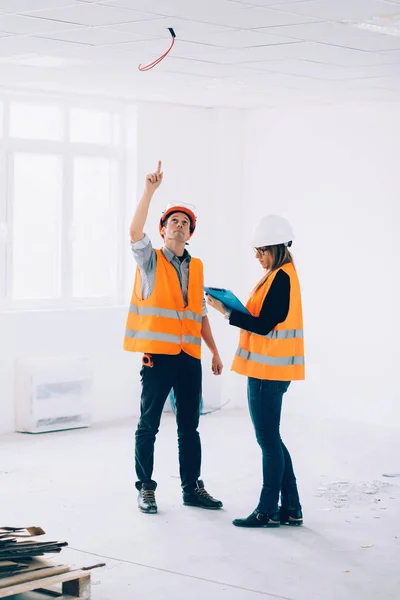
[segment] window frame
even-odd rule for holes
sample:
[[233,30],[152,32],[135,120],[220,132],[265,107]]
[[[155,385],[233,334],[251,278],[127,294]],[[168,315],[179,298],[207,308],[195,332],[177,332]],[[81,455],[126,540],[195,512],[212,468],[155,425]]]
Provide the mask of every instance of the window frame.
[[[3,106],[3,135],[0,135],[0,311],[55,309],[118,306],[124,304],[125,286],[126,235],[124,235],[125,223],[126,171],[126,107],[120,103],[87,98],[62,98],[55,95],[38,96],[26,94],[0,93],[0,101]],[[20,300],[12,298],[13,196],[13,174],[12,169],[14,154],[23,153],[58,155],[62,157],[62,193],[60,220],[61,249],[60,262],[60,296],[52,299],[38,299]],[[72,296],[73,284],[72,259],[73,162],[76,156],[106,158],[117,162],[119,171],[116,208],[117,214],[117,246],[116,287],[115,294],[102,297],[90,297],[80,298]],[[62,112],[63,128],[63,141],[53,141],[12,138],[9,133],[10,129],[10,107],[12,102],[21,102],[45,105],[57,105]],[[75,108],[109,112],[117,116],[119,123],[119,143],[111,144],[70,142],[70,110]]]

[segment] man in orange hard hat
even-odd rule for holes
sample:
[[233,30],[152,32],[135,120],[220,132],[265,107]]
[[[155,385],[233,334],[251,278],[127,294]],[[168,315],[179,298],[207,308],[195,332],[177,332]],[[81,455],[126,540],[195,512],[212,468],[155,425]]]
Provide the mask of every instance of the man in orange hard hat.
[[198,429],[202,391],[201,342],[202,338],[212,353],[212,369],[215,375],[221,374],[223,366],[210,327],[203,291],[203,265],[199,259],[191,257],[185,246],[196,229],[196,217],[194,211],[183,205],[170,206],[161,216],[159,228],[165,246],[159,250],[154,249],[149,238],[143,231],[147,219],[149,207],[154,194],[162,182],[161,161],[159,161],[157,171],[147,175],[144,192],[135,212],[130,229],[132,251],[137,264],[136,275],[127,322],[124,344],[124,350],[143,353],[141,374],[142,386],[140,417],[135,436],[135,461],[139,509],[146,513],[157,513],[155,493],[157,483],[153,480],[154,446],[165,402],[172,388],[175,394],[180,473],[184,504],[207,509],[218,509],[222,507],[222,502],[213,498],[205,489],[200,477],[201,459],[201,445]]

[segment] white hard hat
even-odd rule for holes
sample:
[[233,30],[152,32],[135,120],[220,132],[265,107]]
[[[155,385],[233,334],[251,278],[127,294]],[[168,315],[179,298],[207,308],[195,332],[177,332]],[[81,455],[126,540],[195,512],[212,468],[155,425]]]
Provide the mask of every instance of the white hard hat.
[[258,224],[255,230],[251,243],[254,248],[282,244],[286,245],[294,239],[294,235],[293,230],[289,222],[283,217],[276,215],[269,215],[263,217]]

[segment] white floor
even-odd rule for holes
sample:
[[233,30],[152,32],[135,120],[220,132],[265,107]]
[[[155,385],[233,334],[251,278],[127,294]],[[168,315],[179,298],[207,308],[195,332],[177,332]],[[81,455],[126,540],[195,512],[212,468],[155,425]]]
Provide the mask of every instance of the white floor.
[[0,512],[2,525],[25,526],[38,525],[44,528],[52,539],[67,540],[70,546],[56,559],[79,567],[105,561],[107,567],[93,571],[93,600],[201,600],[205,599],[250,600],[263,597],[296,600],[399,600],[400,593],[400,430],[339,422],[319,422],[284,414],[282,435],[293,455],[304,510],[305,526],[299,529],[255,530],[237,529],[230,524],[233,517],[245,516],[255,508],[260,488],[261,460],[247,412],[226,410],[202,418],[203,476],[209,492],[224,501],[224,510],[215,512],[182,506],[178,475],[175,425],[173,415],[165,415],[158,438],[155,477],[158,481],[157,499],[160,509],[159,515],[143,515],[137,510],[133,466],[133,441],[134,421],[81,430],[36,436],[16,434],[1,438],[0,485]]

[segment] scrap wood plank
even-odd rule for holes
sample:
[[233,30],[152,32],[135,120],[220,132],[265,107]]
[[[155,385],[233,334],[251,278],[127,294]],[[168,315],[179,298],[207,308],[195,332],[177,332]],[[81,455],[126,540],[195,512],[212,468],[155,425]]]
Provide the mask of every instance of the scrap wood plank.
[[44,577],[4,588],[0,588],[0,598],[3,598],[32,591],[38,591],[42,588],[50,587],[58,584],[62,584],[62,593],[66,596],[60,596],[60,600],[64,598],[71,598],[83,600],[90,600],[91,595],[90,590],[91,575],[87,571],[79,570],[70,571],[51,576]]
[[19,565],[24,568],[23,573],[24,573],[40,569],[54,567],[63,566],[51,560],[40,558],[33,558],[28,561],[22,561],[13,563]]
[[14,560],[6,561],[0,561],[0,577],[7,577],[10,575],[14,575],[14,569],[18,568],[23,569],[23,573],[46,567],[59,566],[52,561],[34,558],[30,560],[18,561]]
[[24,564],[13,561],[7,560],[2,560],[4,561],[0,561],[0,575],[1,577],[3,573],[6,573],[10,571],[16,571],[27,568],[27,563]]
[[69,571],[69,567],[62,565],[57,566],[45,567],[36,568],[36,570],[31,570],[27,572],[19,573],[15,575],[4,578],[0,581],[0,591],[5,588],[15,585],[22,584],[27,582],[36,580],[51,576],[65,573]]

